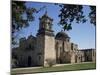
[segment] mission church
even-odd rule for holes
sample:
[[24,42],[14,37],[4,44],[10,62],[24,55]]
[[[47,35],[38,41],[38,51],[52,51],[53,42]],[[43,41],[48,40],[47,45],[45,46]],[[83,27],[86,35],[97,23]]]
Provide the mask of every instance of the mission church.
[[78,45],[69,41],[72,39],[63,31],[59,32],[55,35],[54,36],[54,31],[52,29],[53,23],[52,25],[53,19],[48,16],[47,12],[45,12],[45,14],[40,18],[39,19],[39,29],[36,35],[36,37],[35,37],[32,35],[28,36],[27,40],[25,37],[20,39],[19,42],[19,47],[13,48],[12,49],[12,67],[24,67],[41,66],[48,66],[50,61],[52,61],[54,65],[55,64],[63,64],[72,63],[73,65],[73,63],[90,62],[95,62],[96,60],[96,50],[91,48],[92,49],[84,49],[80,50],[78,49]]

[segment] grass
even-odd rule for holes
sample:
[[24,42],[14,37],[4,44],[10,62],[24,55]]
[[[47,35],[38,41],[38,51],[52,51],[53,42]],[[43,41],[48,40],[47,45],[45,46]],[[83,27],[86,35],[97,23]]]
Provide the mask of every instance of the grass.
[[60,66],[50,67],[43,67],[35,69],[34,68],[32,69],[33,68],[26,69],[22,69],[18,70],[20,69],[14,70],[13,69],[11,73],[14,75],[15,74],[20,74],[33,73],[37,73],[50,72],[64,71],[72,71],[79,70],[83,70],[96,69],[96,63],[83,63],[81,64],[73,64]]

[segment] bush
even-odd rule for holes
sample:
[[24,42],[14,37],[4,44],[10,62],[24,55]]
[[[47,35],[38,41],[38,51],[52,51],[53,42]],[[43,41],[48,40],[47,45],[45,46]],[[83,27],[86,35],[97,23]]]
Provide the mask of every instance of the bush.
[[46,59],[46,61],[49,66],[50,67],[51,67],[55,64],[55,60],[53,59]]

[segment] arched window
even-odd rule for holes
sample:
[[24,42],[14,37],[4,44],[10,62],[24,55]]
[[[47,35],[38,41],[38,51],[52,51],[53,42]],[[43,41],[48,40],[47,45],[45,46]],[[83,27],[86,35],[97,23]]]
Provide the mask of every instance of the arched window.
[[28,65],[30,68],[31,64],[31,60],[32,60],[30,55],[29,57],[28,55]]
[[39,55],[39,62],[41,59],[41,55]]
[[55,47],[57,51],[58,49],[58,42],[56,42]]
[[63,40],[62,49],[64,53],[64,49],[65,45],[64,47],[64,42]]

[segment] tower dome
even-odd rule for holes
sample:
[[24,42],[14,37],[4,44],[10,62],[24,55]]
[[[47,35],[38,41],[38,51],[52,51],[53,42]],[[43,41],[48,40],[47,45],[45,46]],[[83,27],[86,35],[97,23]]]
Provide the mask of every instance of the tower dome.
[[46,11],[44,15],[40,18],[39,17],[40,21],[42,19],[49,20],[53,21],[53,19],[48,16],[47,11]]

